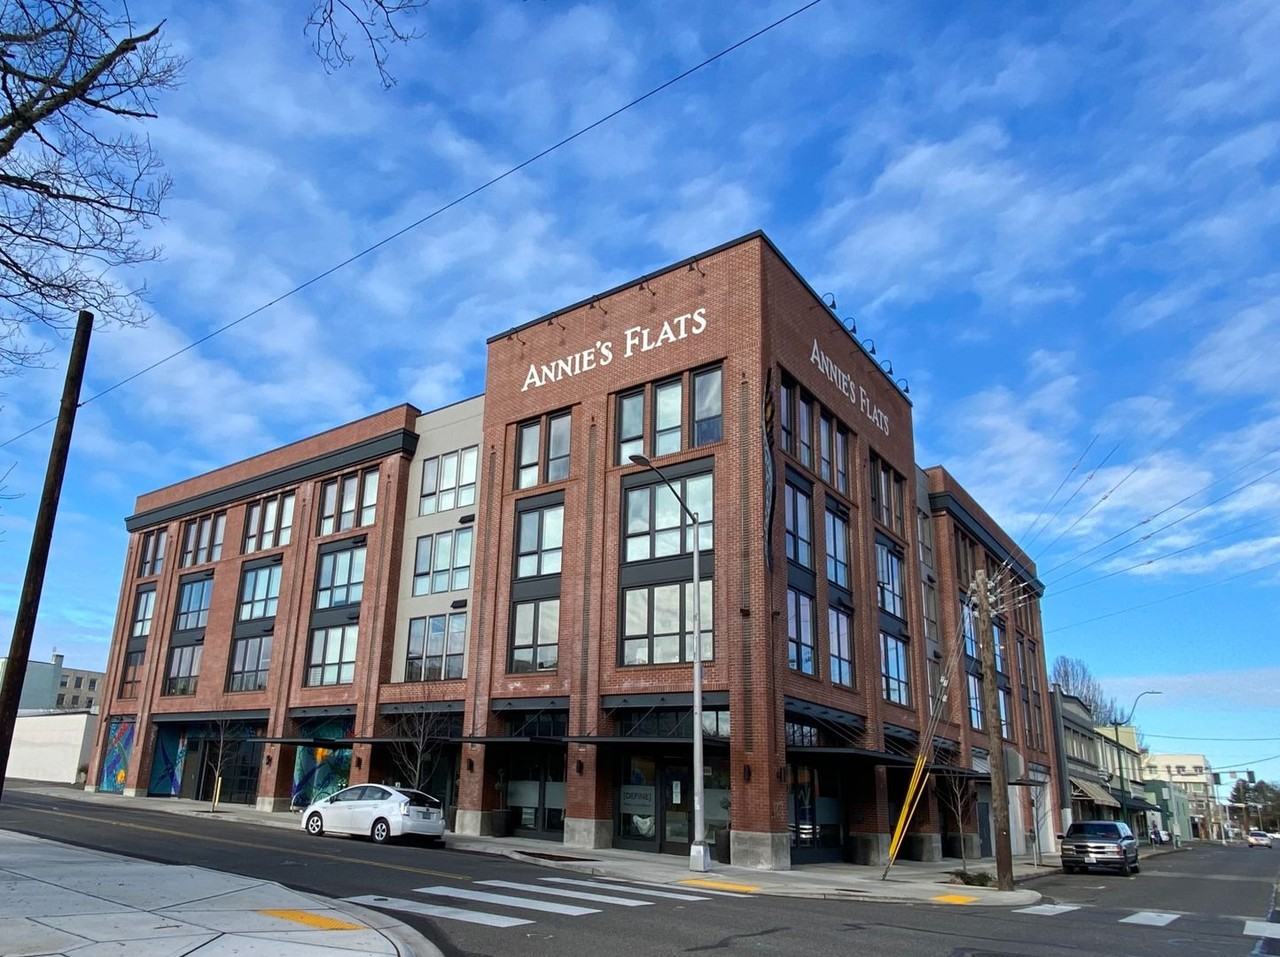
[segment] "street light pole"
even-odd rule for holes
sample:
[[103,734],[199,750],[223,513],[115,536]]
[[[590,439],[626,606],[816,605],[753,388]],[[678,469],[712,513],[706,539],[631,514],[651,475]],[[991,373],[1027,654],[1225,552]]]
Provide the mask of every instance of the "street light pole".
[[694,819],[690,845],[689,869],[700,874],[709,870],[708,854],[705,837],[704,762],[703,743],[701,607],[700,592],[700,523],[698,513],[691,510],[666,476],[646,456],[635,454],[630,456],[631,462],[644,467],[655,473],[670,491],[693,526],[692,569],[693,606],[692,613],[693,647],[692,680],[692,703],[693,791]]
[[1123,722],[1119,720],[1118,716],[1113,716],[1113,730],[1120,784],[1122,814],[1122,818],[1127,817],[1128,801],[1128,786],[1126,781],[1123,760],[1123,752],[1120,745],[1119,736],[1119,730],[1122,724],[1127,725],[1131,724],[1138,703],[1145,695],[1159,695],[1163,692],[1156,690],[1148,690],[1142,692],[1136,697]]

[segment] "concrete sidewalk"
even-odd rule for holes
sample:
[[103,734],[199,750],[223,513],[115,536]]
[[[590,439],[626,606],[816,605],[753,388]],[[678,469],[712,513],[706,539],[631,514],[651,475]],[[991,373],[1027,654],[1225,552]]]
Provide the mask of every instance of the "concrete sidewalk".
[[255,879],[194,867],[165,865],[84,849],[12,832],[0,831],[0,953],[8,957],[129,955],[133,957],[176,957],[198,948],[202,957],[319,957],[358,953],[391,957],[439,957],[440,951],[420,934],[395,919],[343,902],[330,901]]

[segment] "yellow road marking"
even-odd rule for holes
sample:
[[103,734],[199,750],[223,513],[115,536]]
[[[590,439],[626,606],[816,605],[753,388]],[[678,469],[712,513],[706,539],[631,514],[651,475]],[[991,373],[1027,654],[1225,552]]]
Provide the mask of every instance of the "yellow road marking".
[[[90,815],[83,815],[43,808],[25,806],[24,810],[60,817],[106,824],[116,827],[178,836],[191,839],[243,848],[246,843],[242,840],[238,840],[208,836],[180,830],[126,822]],[[358,863],[380,868],[472,882],[472,877],[457,873],[363,859],[358,859]],[[354,860],[348,855],[329,854],[255,842],[256,847],[273,850],[292,856],[300,856],[340,862],[350,865]],[[98,849],[109,851],[107,847]]]
[[706,879],[687,879],[677,882],[684,885],[709,889],[743,893],[754,893],[759,891],[759,886]]
[[259,913],[269,916],[302,924],[321,930],[346,931],[365,929],[363,926],[332,917],[303,910],[291,909],[261,909]]
[[933,901],[948,904],[954,904],[959,905],[972,903],[978,900],[977,897],[953,894],[937,896],[932,898]]

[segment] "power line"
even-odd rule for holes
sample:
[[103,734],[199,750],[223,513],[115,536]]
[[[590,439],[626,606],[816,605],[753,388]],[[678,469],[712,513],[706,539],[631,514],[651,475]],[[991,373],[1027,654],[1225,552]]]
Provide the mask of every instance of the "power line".
[[1040,511],[1022,534],[1023,538],[1029,537],[1059,493],[1079,467],[1085,457],[1097,441],[1099,434],[1095,432],[1084,449],[1071,466],[1058,485],[1042,507]]
[[[300,283],[265,303],[209,332],[186,345],[81,401],[82,406],[101,398],[194,348],[289,298],[399,238],[577,139],[819,4],[823,0],[811,0],[798,8],[750,34],[565,137],[423,216]],[[40,422],[0,444],[3,448],[54,422],[56,415]]]
[[1207,583],[1148,602],[1131,606],[1088,619],[1051,629],[1046,629],[1045,634],[1053,633],[1074,628],[1156,605],[1171,600],[1234,581],[1243,577],[1280,566],[1280,561],[1276,561],[1221,579]]
[[1213,766],[1213,771],[1218,772],[1238,770],[1251,768],[1256,765],[1280,759],[1280,754],[1276,754],[1267,757],[1259,758],[1244,762],[1226,766]]

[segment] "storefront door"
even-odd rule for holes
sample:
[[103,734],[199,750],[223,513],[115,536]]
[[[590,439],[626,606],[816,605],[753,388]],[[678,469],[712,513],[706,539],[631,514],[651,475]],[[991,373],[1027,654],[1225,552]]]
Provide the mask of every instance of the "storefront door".
[[[688,755],[666,755],[636,754],[623,758],[618,793],[614,845],[632,849],[683,855],[688,855],[694,820],[691,761]],[[726,759],[716,757],[708,759],[704,787],[704,815],[708,832],[707,841],[714,842],[715,830],[728,825],[728,768]]]
[[796,863],[840,860],[843,853],[843,842],[841,820],[841,805],[838,774],[813,765],[792,763],[790,767],[790,790],[787,808],[792,860]]
[[559,840],[563,839],[565,802],[565,752],[561,749],[529,746],[513,757],[509,765],[506,792],[511,833],[520,836]]

